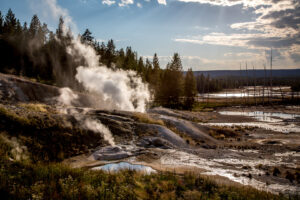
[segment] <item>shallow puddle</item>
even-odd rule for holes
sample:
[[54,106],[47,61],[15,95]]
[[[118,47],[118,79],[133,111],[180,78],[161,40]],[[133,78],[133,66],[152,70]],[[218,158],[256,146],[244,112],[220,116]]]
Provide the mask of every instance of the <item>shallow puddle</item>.
[[259,122],[252,122],[230,123],[199,123],[202,125],[216,126],[233,127],[235,126],[250,127],[262,128],[268,130],[285,133],[300,132],[300,127],[295,124],[294,122],[300,121],[300,115],[298,114],[292,114],[276,112],[269,112],[255,111],[251,112],[229,111],[221,111],[219,112],[221,115],[236,116],[245,116],[253,118],[257,120]]
[[280,124],[274,124],[255,122],[244,122],[242,123],[199,123],[200,125],[209,126],[229,127],[238,127],[236,126],[245,127],[249,127],[260,128],[273,131],[285,133],[291,133],[300,132],[300,127],[295,125],[296,124],[289,124],[287,125],[279,123]]
[[155,173],[157,171],[148,166],[143,165],[133,164],[126,162],[120,162],[118,163],[113,163],[105,164],[105,165],[92,168],[92,170],[97,170],[112,171],[129,170],[139,171],[144,173],[147,174]]

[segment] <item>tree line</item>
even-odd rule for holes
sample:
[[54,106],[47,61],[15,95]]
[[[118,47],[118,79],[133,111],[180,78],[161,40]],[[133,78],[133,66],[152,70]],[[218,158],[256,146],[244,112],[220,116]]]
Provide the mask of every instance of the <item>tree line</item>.
[[[62,17],[59,20],[58,27],[54,32],[48,29],[47,24],[40,21],[37,15],[33,15],[30,24],[26,22],[22,25],[10,8],[4,17],[0,11],[0,72],[29,77],[43,83],[55,85],[61,87],[70,87],[77,90],[83,89],[75,79],[76,69],[79,65],[84,65],[84,60],[76,59],[67,51],[67,47],[70,46],[73,38],[72,34],[64,34],[64,21]],[[192,107],[196,93],[196,80],[191,69],[185,74],[183,72],[182,62],[178,53],[174,53],[172,60],[167,65],[165,69],[161,68],[157,54],[155,53],[152,60],[146,58],[145,60],[129,47],[117,50],[114,42],[111,38],[106,44],[104,42],[100,43],[94,38],[90,30],[86,29],[80,37],[82,42],[93,47],[99,56],[99,65],[105,65],[109,68],[113,69],[134,70],[142,77],[143,81],[149,83],[149,88],[153,95],[154,102],[160,105],[177,108],[181,107],[190,108]]]

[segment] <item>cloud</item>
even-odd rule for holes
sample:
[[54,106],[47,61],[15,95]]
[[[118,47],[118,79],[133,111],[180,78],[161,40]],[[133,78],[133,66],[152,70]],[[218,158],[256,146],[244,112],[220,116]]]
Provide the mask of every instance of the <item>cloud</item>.
[[102,4],[110,6],[111,5],[115,4],[116,2],[113,0],[102,0]]
[[142,4],[138,2],[137,5],[137,7],[142,8]]
[[230,25],[231,30],[238,33],[227,34],[221,33],[211,33],[201,36],[184,37],[173,39],[177,42],[181,42],[199,44],[207,44],[229,46],[234,46],[253,49],[270,48],[270,47],[277,48],[289,48],[293,45],[300,44],[300,2],[292,0],[242,0],[180,0],[178,1],[191,2],[195,2],[203,4],[209,4],[219,6],[232,6],[240,4],[244,6],[244,8],[253,8],[253,12],[257,15],[256,19],[252,21],[239,23],[234,23]]
[[158,4],[167,5],[166,0],[157,0]]
[[285,9],[286,7],[291,5],[291,3],[296,2],[293,0],[178,0],[178,1],[190,3],[189,2],[204,4],[209,4],[217,6],[228,6],[243,5],[244,8],[261,8],[262,5],[265,9],[266,8],[273,6],[274,4],[279,5],[273,8],[280,9]]
[[121,0],[121,2],[117,4],[121,7],[127,6],[134,3],[134,0]]
[[251,49],[254,48],[259,48],[252,44],[251,45],[251,41],[255,40],[257,38],[264,38],[264,39],[269,37],[269,35],[263,33],[249,34],[242,34],[244,33],[238,34],[227,34],[218,32],[215,32],[202,36],[201,35],[192,37],[193,38],[177,38],[173,40],[177,42],[187,43],[191,43],[203,45],[204,44],[217,45],[226,46],[239,47],[243,47]]

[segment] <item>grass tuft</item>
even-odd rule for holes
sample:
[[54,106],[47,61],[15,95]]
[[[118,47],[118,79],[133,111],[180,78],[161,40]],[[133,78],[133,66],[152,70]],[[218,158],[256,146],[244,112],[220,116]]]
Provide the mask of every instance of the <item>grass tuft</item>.
[[22,104],[18,104],[22,107],[35,112],[42,112],[47,113],[48,111],[47,105],[39,103],[20,103]]
[[136,120],[143,123],[154,124],[160,125],[164,126],[165,125],[163,121],[162,120],[158,120],[151,117],[148,114],[144,113],[139,113],[138,112],[134,113],[134,116],[133,116],[135,120]]

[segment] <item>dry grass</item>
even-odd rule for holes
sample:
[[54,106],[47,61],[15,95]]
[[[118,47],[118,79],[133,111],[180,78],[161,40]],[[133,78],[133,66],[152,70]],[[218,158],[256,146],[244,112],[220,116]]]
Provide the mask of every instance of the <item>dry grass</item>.
[[5,106],[0,105],[0,117],[3,116],[8,119],[9,119],[13,121],[15,121],[23,125],[27,125],[30,124],[30,120],[29,120],[26,118],[18,115],[18,114],[11,110],[4,107]]
[[209,130],[209,135],[215,138],[216,139],[224,140],[226,138],[238,138],[242,135],[236,130],[233,130],[229,128],[225,127],[215,127]]
[[27,109],[32,111],[39,112],[43,112],[47,113],[48,111],[48,106],[44,104],[38,103],[20,103],[19,106]]
[[164,126],[165,125],[163,121],[162,120],[158,120],[153,118],[147,114],[145,113],[134,113],[134,116],[133,116],[135,120],[137,120],[139,122],[150,124],[156,124]]

